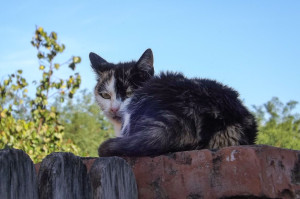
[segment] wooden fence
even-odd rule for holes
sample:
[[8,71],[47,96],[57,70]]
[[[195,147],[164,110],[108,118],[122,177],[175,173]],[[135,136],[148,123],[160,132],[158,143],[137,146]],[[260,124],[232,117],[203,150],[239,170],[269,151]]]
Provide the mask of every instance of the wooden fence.
[[137,185],[131,168],[124,159],[116,157],[94,159],[91,167],[88,173],[86,165],[82,163],[89,160],[78,157],[71,153],[52,153],[45,158],[39,166],[38,173],[33,163],[27,154],[20,150],[14,149],[2,149],[0,152],[0,199],[78,199],[100,199],[104,198],[113,199],[117,198],[128,199],[137,199]]

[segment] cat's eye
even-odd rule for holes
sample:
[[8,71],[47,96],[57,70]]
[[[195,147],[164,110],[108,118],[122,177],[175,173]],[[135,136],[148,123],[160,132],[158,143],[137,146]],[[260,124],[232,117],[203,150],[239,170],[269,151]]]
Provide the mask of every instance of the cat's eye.
[[111,97],[109,93],[105,92],[101,92],[100,95],[102,98],[106,99],[110,99]]
[[126,92],[126,97],[128,98],[132,96],[133,92],[131,89],[128,89]]

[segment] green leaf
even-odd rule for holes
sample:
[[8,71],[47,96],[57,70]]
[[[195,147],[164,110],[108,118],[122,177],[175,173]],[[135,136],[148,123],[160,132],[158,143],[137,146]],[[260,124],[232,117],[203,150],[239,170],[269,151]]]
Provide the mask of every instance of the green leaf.
[[57,33],[53,32],[51,33],[51,37],[55,40],[57,40]]
[[62,44],[62,47],[60,52],[63,52],[65,50],[65,46],[66,45]]
[[39,52],[37,56],[39,59],[45,58],[44,57],[43,53]]
[[46,106],[48,103],[48,101],[47,100],[43,100],[42,103],[42,104]]

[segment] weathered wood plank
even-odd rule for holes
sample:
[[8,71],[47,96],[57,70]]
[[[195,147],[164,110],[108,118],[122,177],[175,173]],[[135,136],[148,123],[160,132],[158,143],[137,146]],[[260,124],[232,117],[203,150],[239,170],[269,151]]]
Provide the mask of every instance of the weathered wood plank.
[[87,174],[86,166],[82,162],[80,158],[76,156],[71,153],[52,153],[45,158],[42,162],[40,166],[38,177],[38,190],[39,198],[42,199],[91,199],[91,191],[90,187],[89,178]]
[[124,159],[117,157],[109,157],[105,158],[99,158],[95,160],[93,165],[89,173],[91,182],[93,197],[95,199],[121,199],[119,198],[126,199],[137,199],[138,197],[137,187],[134,175],[132,169]]
[[37,189],[36,174],[35,169],[33,163],[30,158],[26,153],[21,150],[13,149],[2,149],[0,152],[0,199],[38,199]]

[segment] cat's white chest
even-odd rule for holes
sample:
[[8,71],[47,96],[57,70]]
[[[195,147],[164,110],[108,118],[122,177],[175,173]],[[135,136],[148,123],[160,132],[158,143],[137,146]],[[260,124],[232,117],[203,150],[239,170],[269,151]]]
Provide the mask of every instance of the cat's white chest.
[[117,137],[122,137],[123,135],[121,133],[121,125],[122,127],[121,123],[115,121],[111,121],[113,125],[116,138]]

